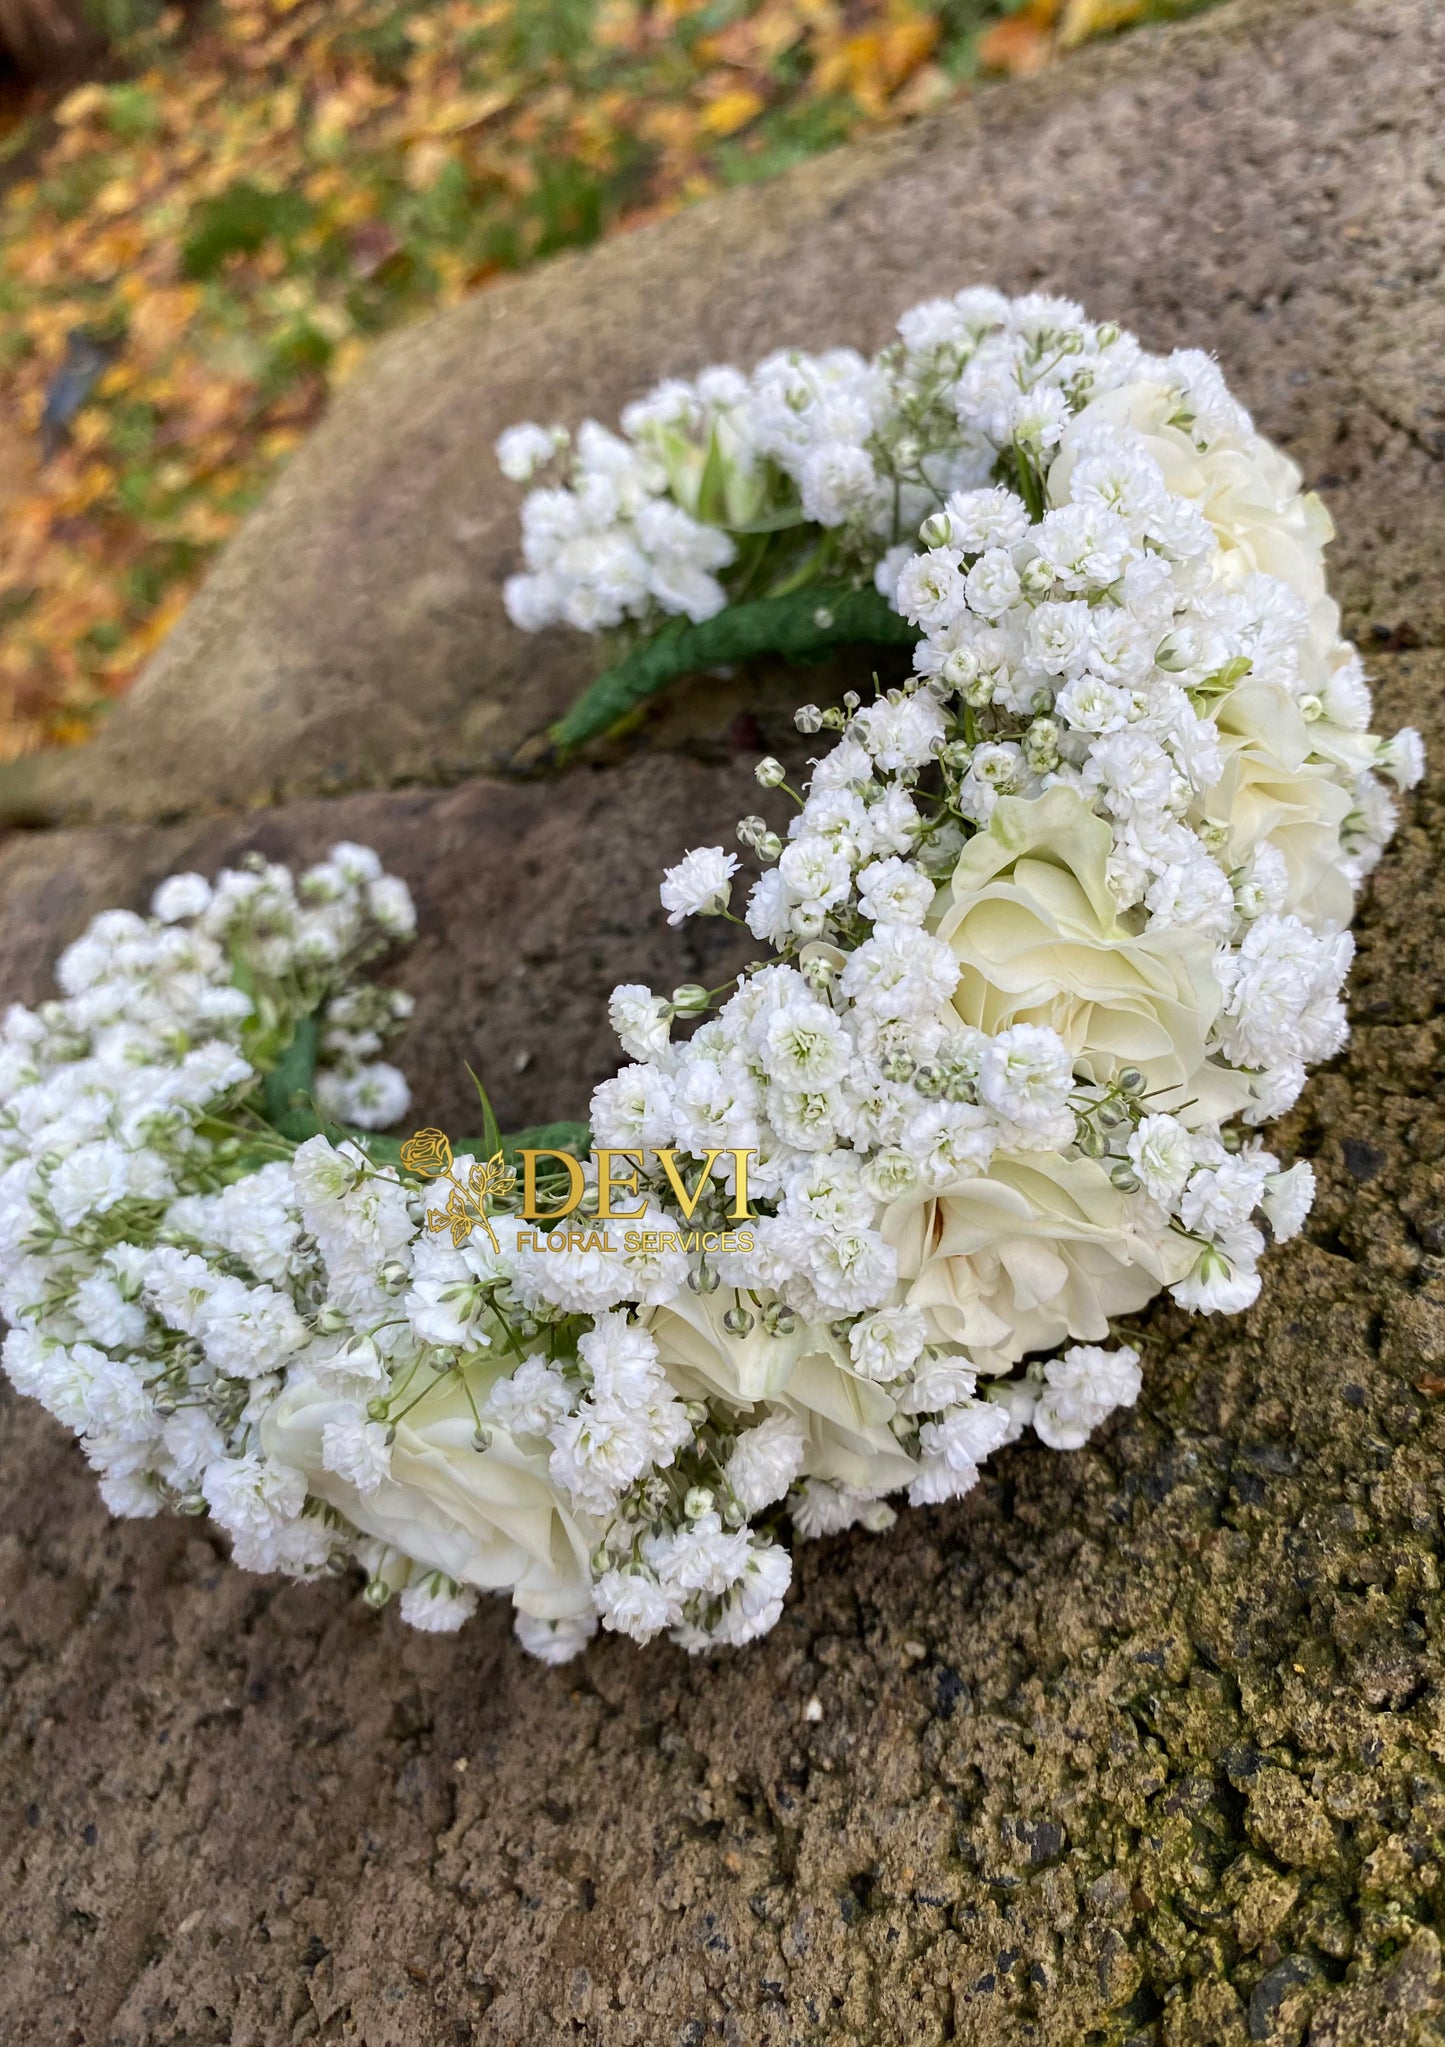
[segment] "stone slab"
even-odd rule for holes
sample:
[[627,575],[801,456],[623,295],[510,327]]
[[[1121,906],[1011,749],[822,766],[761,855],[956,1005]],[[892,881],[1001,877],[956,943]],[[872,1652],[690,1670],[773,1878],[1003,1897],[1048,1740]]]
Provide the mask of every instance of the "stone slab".
[[420,933],[389,970],[417,996],[417,1010],[394,1054],[410,1077],[419,1117],[461,1134],[476,1128],[476,1098],[465,1067],[482,1075],[505,1128],[585,1115],[590,1091],[620,1060],[606,1024],[606,996],[619,980],[642,980],[665,991],[687,979],[717,985],[757,950],[749,935],[717,919],[669,930],[656,897],[661,868],[694,844],[733,843],[733,825],[760,798],[749,756],[707,767],[679,756],[639,760],[569,778],[565,803],[547,784],[471,782],[449,790],[378,791],[166,826],[74,828],[12,835],[0,848],[0,987],[6,999],[33,1002],[53,993],[52,959],[99,910],[118,903],[144,909],[156,883],[170,872],[198,869],[210,875],[251,848],[301,868],[343,838],[370,844],[414,892]]
[[[1429,0],[1239,0],[1201,20],[1079,55],[1053,77],[986,90],[903,133],[850,148],[487,292],[381,345],[241,534],[92,749],[24,762],[0,781],[10,815],[144,821],[307,793],[453,778],[501,763],[563,708],[594,670],[596,647],[567,632],[525,637],[505,622],[498,590],[515,557],[518,492],[496,475],[490,448],[500,427],[523,416],[606,417],[660,376],[723,358],[750,361],[779,343],[878,345],[907,304],[972,280],[1064,291],[1135,327],[1150,345],[1215,348],[1233,384],[1343,516],[1335,571],[1353,628],[1391,645],[1441,637],[1445,589],[1434,569],[1445,548],[1445,409],[1439,365],[1445,334],[1438,148],[1445,121],[1445,19]],[[699,730],[715,729],[704,690],[693,707]]]
[[[1317,1158],[1322,1196],[1305,1238],[1272,1255],[1260,1305],[1222,1323],[1155,1314],[1142,1403],[1073,1457],[1018,1445],[961,1504],[906,1514],[892,1534],[803,1545],[785,1618],[762,1645],[708,1662],[606,1639],[560,1673],[524,1659],[493,1604],[458,1638],[418,1638],[338,1585],[291,1586],[234,1572],[206,1523],[109,1523],[71,1439],[31,1404],[0,1396],[0,1962],[6,2037],[73,2047],[462,2047],[944,2047],[1250,2047],[1441,2047],[1445,2018],[1437,1929],[1445,1837],[1445,1620],[1439,1592],[1445,1411],[1445,808],[1436,780],[1376,882],[1362,914],[1351,1048],[1312,1084],[1283,1138]],[[445,862],[484,840],[482,798],[463,792],[306,804],[274,827],[308,849],[334,828],[409,829]],[[1390,659],[1389,714],[1409,705],[1445,753],[1445,661],[1418,653]],[[469,913],[501,956],[526,933],[510,894],[479,889]],[[222,848],[197,834],[145,837],[147,868]],[[497,1051],[535,1042],[527,1006],[487,1034]],[[66,917],[105,879],[84,862]],[[27,926],[0,933],[10,971]]]

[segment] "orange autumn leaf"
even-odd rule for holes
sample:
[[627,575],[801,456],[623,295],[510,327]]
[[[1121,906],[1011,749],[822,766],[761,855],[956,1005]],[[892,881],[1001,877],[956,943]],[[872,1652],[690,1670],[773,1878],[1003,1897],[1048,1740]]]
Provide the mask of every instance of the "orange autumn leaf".
[[[356,337],[352,337],[339,344],[330,366],[330,382],[334,388],[339,388],[351,378],[364,360],[367,351],[364,343]],[[275,442],[282,439],[283,430],[278,430],[278,434],[267,438],[271,444],[270,451],[274,456],[290,452],[289,446],[274,446]]]
[[688,148],[696,140],[697,126],[696,117],[689,109],[677,106],[656,106],[646,110],[638,121],[638,133],[645,140],[653,142],[664,148],[676,150]]
[[79,744],[91,735],[91,720],[77,714],[57,716],[48,734],[54,744],[62,746]]
[[152,354],[174,344],[188,328],[195,315],[201,296],[199,286],[186,285],[149,291],[138,301],[130,323],[130,336],[135,345],[145,353]]
[[716,33],[705,38],[698,48],[708,61],[726,63],[738,68],[768,69],[786,51],[794,47],[807,31],[801,10],[791,5],[764,6],[759,12],[738,18]]
[[890,92],[908,78],[931,56],[939,41],[940,23],[936,17],[923,14],[911,14],[888,24],[881,36],[880,61]]
[[995,24],[979,40],[977,51],[979,63],[984,69],[1026,76],[1034,74],[1047,66],[1054,54],[1053,28],[1058,16],[1060,0],[1030,0],[1030,4],[1021,11]]

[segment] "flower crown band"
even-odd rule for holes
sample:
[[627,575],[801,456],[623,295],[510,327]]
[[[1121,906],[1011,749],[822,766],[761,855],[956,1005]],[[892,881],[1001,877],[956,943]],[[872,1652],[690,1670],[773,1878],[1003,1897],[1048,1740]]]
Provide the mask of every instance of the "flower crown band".
[[1423,766],[1416,734],[1372,735],[1370,690],[1324,583],[1328,517],[1198,352],[1159,357],[1065,301],[970,290],[913,308],[881,354],[791,352],[662,384],[609,428],[513,427],[498,444],[506,475],[531,482],[507,605],[516,624],[609,635],[606,669],[551,737],[565,753],[686,671],[760,652],[887,646],[908,672],[796,715],[818,752],[802,775],[766,758],[738,846],[689,849],[661,882],[666,916],[743,920],[763,954],[723,989],[616,987],[608,1011],[626,1062],[593,1093],[589,1124],[504,1135],[481,1088],[476,1136],[378,1137],[408,1114],[407,1081],[383,1055],[411,1005],[364,970],[416,924],[406,885],[349,843],[300,876],[261,860],[163,883],[147,916],[108,910],[59,959],[59,999],[0,1021],[0,1298],[8,1375],[77,1435],[115,1514],[211,1513],[243,1568],[304,1576],[362,1568],[367,1599],[428,1630],[460,1626],[485,1590],[508,1594],[525,1647],[560,1663],[601,1627],[699,1649],[746,1643],[775,1624],[791,1579],[790,1543],[961,1496],[1006,1443],[1072,1450],[1141,1388],[1139,1313],[1161,1291],[1195,1313],[1237,1313],[1257,1297],[1265,1246],[1299,1231],[1314,1191],[1308,1163],[1284,1167],[1257,1135],[1343,1043],[1352,906]]

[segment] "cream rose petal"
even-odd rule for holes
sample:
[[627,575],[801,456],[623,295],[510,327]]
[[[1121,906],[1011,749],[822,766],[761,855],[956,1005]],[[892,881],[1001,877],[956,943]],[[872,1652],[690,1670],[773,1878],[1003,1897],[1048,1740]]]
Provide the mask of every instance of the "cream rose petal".
[[1136,1202],[1113,1187],[1104,1169],[1093,1160],[1030,1155],[995,1155],[987,1175],[966,1180],[942,1194],[896,1202],[884,1214],[882,1232],[897,1251],[903,1298],[928,1314],[938,1342],[965,1346],[981,1371],[1002,1372],[1030,1352],[1050,1349],[1069,1339],[1097,1342],[1107,1336],[1110,1318],[1139,1310],[1160,1288],[1190,1269],[1197,1248],[1175,1233],[1150,1230]]
[[901,1448],[889,1427],[897,1408],[892,1394],[857,1373],[848,1350],[826,1329],[798,1318],[790,1334],[770,1337],[758,1319],[749,1335],[737,1338],[724,1327],[723,1317],[739,1298],[726,1288],[702,1298],[685,1290],[673,1301],[649,1315],[647,1327],[658,1347],[658,1361],[675,1391],[687,1398],[721,1397],[734,1406],[769,1401],[790,1410],[802,1423],[808,1437],[802,1473],[878,1494],[907,1485],[916,1474],[917,1465]]
[[588,1554],[592,1537],[548,1476],[546,1454],[523,1450],[504,1429],[493,1428],[488,1450],[476,1449],[472,1408],[456,1379],[443,1383],[398,1423],[388,1479],[366,1496],[322,1465],[323,1429],[348,1406],[316,1385],[292,1379],[264,1418],[261,1437],[268,1454],[305,1472],[309,1492],[333,1505],[361,1532],[398,1548],[424,1567],[442,1571],[459,1585],[512,1590],[517,1607],[540,1618],[557,1619],[590,1610]]
[[1185,927],[1135,934],[1124,923],[1105,879],[1112,833],[1074,791],[1060,784],[1039,797],[1000,800],[988,828],[969,843],[960,859],[935,932],[957,958],[961,972],[952,1005],[963,1022],[992,1035],[1023,1021],[1046,1026],[1063,1038],[1080,1077],[1106,1084],[1121,1067],[1136,1066],[1145,1076],[1154,1107],[1183,1110],[1196,1120],[1221,1118],[1243,1106],[1247,1088],[1241,1078],[1208,1059],[1207,1040],[1220,1006],[1212,940]]

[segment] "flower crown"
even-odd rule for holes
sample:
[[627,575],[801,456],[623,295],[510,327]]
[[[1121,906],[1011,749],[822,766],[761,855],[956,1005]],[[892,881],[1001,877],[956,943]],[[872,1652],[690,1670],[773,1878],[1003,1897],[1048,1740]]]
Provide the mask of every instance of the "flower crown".
[[[770,758],[756,772],[773,810],[737,828],[756,865],[742,916],[767,954],[725,989],[617,987],[609,1011],[627,1061],[575,1125],[504,1137],[483,1094],[477,1141],[370,1136],[406,1115],[407,1083],[380,1055],[410,1006],[362,970],[415,925],[407,887],[350,844],[298,877],[265,861],[164,882],[147,917],[108,911],[58,961],[59,998],[0,1023],[0,1297],[9,1377],[77,1433],[116,1514],[211,1513],[244,1568],[306,1576],[363,1568],[367,1599],[428,1630],[459,1626],[485,1589],[508,1592],[527,1648],[562,1662],[601,1626],[694,1649],[749,1641],[776,1622],[791,1575],[789,1539],[892,1523],[897,1495],[921,1506],[966,1494],[990,1454],[1024,1434],[1067,1451],[1140,1390],[1139,1350],[1118,1329],[1163,1289],[1187,1310],[1236,1313],[1255,1299],[1264,1245],[1299,1230],[1314,1188],[1307,1163],[1284,1169],[1255,1134],[1343,1042],[1351,906],[1422,766],[1417,736],[1373,737],[1368,687],[1323,581],[1329,519],[1196,352],[1159,358],[1064,301],[975,290],[913,308],[881,355],[788,353],[662,385],[609,429],[510,429],[498,455],[518,481],[557,469],[523,505],[524,570],[506,588],[514,621],[615,634],[609,668],[552,736],[572,748],[683,671],[767,649],[802,655],[842,643],[911,647],[908,678],[796,716],[821,747],[801,788]],[[739,854],[704,846],[667,871],[660,897],[669,917],[734,915]]]

